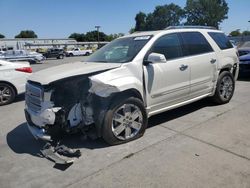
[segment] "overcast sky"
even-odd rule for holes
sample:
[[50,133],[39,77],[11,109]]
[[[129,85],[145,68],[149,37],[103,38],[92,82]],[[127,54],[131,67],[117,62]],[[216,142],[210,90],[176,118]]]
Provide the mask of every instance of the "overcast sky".
[[[186,0],[123,0],[43,0],[39,1],[33,0],[0,0],[0,33],[4,34],[7,38],[13,38],[22,30],[34,30],[39,38],[65,38],[74,32],[84,33],[95,29],[95,25],[100,25],[102,31],[108,34],[115,33],[127,33],[135,25],[134,16],[140,11],[147,13],[152,12],[157,5],[161,5],[174,3],[182,7],[185,7]],[[250,23],[248,22],[250,19],[250,0],[227,0],[229,7],[228,19],[221,24],[221,29],[227,33],[233,30],[239,29],[244,30],[250,29]]]

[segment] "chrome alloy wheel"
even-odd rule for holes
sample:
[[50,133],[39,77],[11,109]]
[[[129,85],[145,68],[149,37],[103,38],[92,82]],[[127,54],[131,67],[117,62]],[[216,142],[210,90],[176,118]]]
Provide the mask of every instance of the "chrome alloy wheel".
[[2,105],[8,103],[11,99],[12,98],[11,93],[12,93],[10,88],[4,85],[2,86],[0,86],[0,105]]
[[231,77],[229,76],[225,76],[224,78],[223,76],[222,82],[221,80],[219,91],[220,95],[222,98],[227,100],[228,99],[232,96],[233,92],[233,81]]
[[133,104],[125,104],[121,106],[114,112],[112,119],[112,131],[115,137],[121,140],[127,140],[132,138],[136,136],[139,132],[142,126],[143,120],[143,116],[141,111],[139,107]]

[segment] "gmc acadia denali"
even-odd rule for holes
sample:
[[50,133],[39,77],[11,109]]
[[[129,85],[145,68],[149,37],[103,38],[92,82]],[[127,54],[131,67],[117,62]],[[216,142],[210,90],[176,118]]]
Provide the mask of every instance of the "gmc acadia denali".
[[176,26],[159,31],[145,32],[138,32],[113,41],[91,55],[86,61],[66,64],[43,70],[32,75],[26,85],[26,104],[25,111],[28,127],[35,138],[51,141],[54,136],[63,132],[70,133],[80,131],[94,130],[97,136],[101,137],[111,145],[124,143],[141,137],[144,133],[147,126],[147,121],[150,116],[191,103],[206,97],[210,97],[218,104],[228,103],[233,95],[235,87],[235,81],[238,75],[239,63],[237,52],[223,32],[210,27],[180,27]]

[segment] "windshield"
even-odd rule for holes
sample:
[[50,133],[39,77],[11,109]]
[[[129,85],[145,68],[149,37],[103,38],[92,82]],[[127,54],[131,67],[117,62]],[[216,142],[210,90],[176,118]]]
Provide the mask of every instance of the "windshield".
[[144,46],[149,40],[152,36],[139,36],[141,37],[136,37],[122,38],[115,40],[108,44],[103,47],[90,56],[86,61],[91,62],[104,62],[123,63],[127,62],[132,61],[132,60]]

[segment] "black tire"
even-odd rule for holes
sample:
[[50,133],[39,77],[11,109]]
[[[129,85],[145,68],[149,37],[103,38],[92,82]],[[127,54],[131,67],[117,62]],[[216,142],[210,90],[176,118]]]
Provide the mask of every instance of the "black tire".
[[[14,88],[10,84],[4,83],[0,83],[0,106],[6,105],[9,104],[13,102],[16,96],[16,93]],[[7,98],[6,95],[9,95]],[[4,96],[5,94],[5,98]]]
[[88,52],[86,52],[85,55],[88,56],[91,54]]
[[62,55],[60,55],[56,58],[59,59],[63,59],[65,57]]
[[[233,75],[229,72],[227,71],[223,71],[219,76],[216,87],[216,90],[214,96],[211,98],[213,102],[215,102],[217,104],[223,104],[228,103],[231,99],[234,93],[235,87],[235,81]],[[225,85],[225,80],[229,82],[228,85]],[[224,94],[223,92],[224,90]]]
[[69,57],[73,57],[73,54],[71,53],[70,52]]
[[[107,111],[104,119],[102,136],[103,138],[108,144],[113,145],[121,144],[140,138],[144,133],[147,127],[147,123],[148,123],[146,111],[144,105],[141,100],[137,99],[139,98],[129,97],[131,98],[119,99],[117,100],[112,103],[108,111]],[[136,129],[132,128],[132,126],[127,124],[125,129],[124,127],[124,136],[125,138],[126,130],[127,128],[130,129],[131,134],[133,130],[133,137],[126,139],[122,139],[118,138],[112,130],[115,129],[113,126],[113,122],[115,124],[113,117],[115,112],[125,105],[128,105],[133,106],[140,110],[142,116],[140,119],[138,114],[138,125],[141,124],[140,128]],[[116,129],[119,126],[124,126],[125,123],[116,125]],[[131,124],[133,123],[132,122],[137,122],[137,120],[132,121],[132,114],[131,116]],[[124,117],[123,122],[124,120],[126,115],[124,113]],[[123,132],[120,133],[123,134]]]

